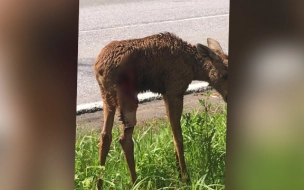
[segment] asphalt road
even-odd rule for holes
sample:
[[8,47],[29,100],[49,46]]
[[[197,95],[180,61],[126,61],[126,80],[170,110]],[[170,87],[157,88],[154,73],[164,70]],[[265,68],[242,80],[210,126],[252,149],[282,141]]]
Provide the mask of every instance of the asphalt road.
[[78,70],[77,105],[101,101],[99,89],[93,71],[93,64],[96,57],[104,46],[113,40],[117,40],[134,38],[138,38],[164,31],[172,32],[187,41],[194,44],[199,43],[206,44],[206,38],[210,37],[218,40],[226,53],[228,49],[229,17],[229,0],[124,0],[80,0],[79,25],[79,39]]

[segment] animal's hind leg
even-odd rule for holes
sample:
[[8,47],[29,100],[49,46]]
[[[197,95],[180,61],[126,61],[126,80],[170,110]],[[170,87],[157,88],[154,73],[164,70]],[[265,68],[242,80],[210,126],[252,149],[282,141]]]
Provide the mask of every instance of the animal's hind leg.
[[134,156],[134,144],[132,138],[133,131],[136,124],[136,108],[130,109],[124,109],[124,107],[122,107],[120,111],[121,111],[121,119],[123,124],[122,127],[122,134],[119,139],[120,144],[121,144],[126,162],[127,162],[131,177],[133,183],[135,183],[136,179],[135,163]]
[[[116,109],[115,104],[113,101],[116,97],[116,95],[104,94],[103,96],[103,100],[104,106],[103,104],[104,119],[104,123],[101,134],[100,141],[100,165],[103,166],[105,165],[106,159],[107,156],[110,149],[110,145],[112,141],[112,131],[115,113]],[[97,188],[98,186],[98,190],[101,190],[102,188],[103,181],[100,179],[99,178]]]
[[123,125],[122,134],[120,138],[119,137],[119,141],[122,147],[124,154],[125,159],[128,165],[129,170],[132,182],[135,183],[137,177],[136,174],[135,166],[134,153],[134,144],[132,138],[134,127],[132,127],[126,128],[125,125]]
[[134,156],[134,144],[132,138],[133,131],[136,124],[137,123],[136,118],[136,113],[138,105],[137,93],[134,87],[135,86],[131,84],[126,81],[126,83],[122,84],[119,89],[118,92],[118,98],[120,115],[120,119],[122,122],[122,134],[119,139],[119,143],[121,144],[126,162],[127,162],[131,177],[133,183],[135,183],[136,179],[135,163]]

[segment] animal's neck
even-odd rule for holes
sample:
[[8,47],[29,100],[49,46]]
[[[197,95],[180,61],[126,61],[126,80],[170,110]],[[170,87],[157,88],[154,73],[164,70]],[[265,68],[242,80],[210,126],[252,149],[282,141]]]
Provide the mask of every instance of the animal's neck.
[[196,47],[193,48],[195,48],[193,52],[194,62],[192,65],[193,75],[193,80],[197,80],[201,81],[210,82],[209,74],[212,68],[210,64],[207,63],[210,61],[206,60],[202,60],[204,59],[198,54]]

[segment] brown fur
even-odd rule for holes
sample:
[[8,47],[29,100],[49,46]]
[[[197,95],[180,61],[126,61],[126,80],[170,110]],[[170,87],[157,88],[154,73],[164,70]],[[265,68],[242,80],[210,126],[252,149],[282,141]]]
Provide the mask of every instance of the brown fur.
[[[102,133],[100,151],[100,161],[101,165],[105,165],[105,160],[111,141],[111,132],[116,108],[119,110],[121,119],[123,124],[122,135],[120,139],[130,171],[133,183],[136,179],[135,164],[133,154],[133,143],[132,138],[133,128],[136,124],[136,109],[138,105],[137,94],[149,90],[155,93],[162,94],[165,102],[168,117],[171,124],[178,161],[180,165],[182,179],[186,180],[186,168],[184,160],[180,120],[183,104],[183,95],[190,83],[194,80],[206,81],[220,93],[226,101],[227,97],[228,79],[228,57],[222,50],[218,42],[209,38],[207,40],[209,48],[200,44],[195,46],[188,43],[171,33],[162,33],[150,36],[144,38],[111,42],[102,49],[95,62],[94,67],[96,78],[100,87],[104,105],[105,119],[104,127]],[[101,189],[101,181],[98,188]]]

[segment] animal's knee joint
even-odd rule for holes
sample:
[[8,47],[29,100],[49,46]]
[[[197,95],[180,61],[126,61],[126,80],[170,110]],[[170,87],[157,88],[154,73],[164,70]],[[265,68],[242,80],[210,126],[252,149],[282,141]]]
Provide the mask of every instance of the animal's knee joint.
[[124,142],[125,138],[121,136],[118,141],[119,141],[120,144],[124,144],[122,143]]
[[133,142],[132,137],[133,132],[134,128],[133,127],[131,128],[126,128],[124,129],[124,133],[121,137],[120,135],[119,142],[121,144],[126,144],[124,143],[130,142],[132,143]]
[[133,144],[133,142],[132,138],[130,138],[121,137],[119,138],[119,142],[121,145],[132,144]]

